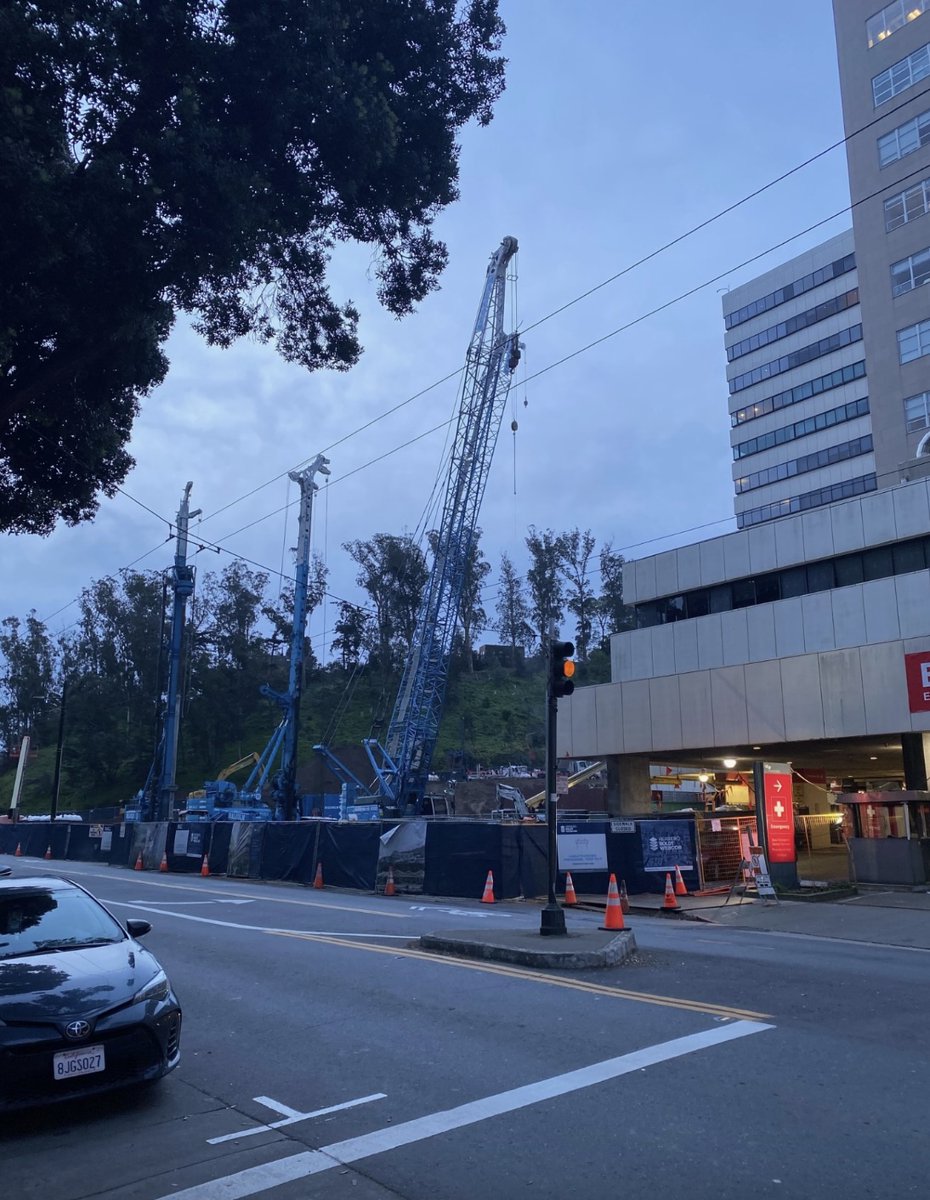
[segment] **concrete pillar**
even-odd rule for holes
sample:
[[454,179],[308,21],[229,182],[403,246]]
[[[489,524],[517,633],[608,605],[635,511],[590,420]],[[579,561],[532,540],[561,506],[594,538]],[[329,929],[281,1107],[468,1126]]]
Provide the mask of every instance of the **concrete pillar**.
[[901,733],[901,741],[905,790],[928,791],[928,775],[930,775],[930,734],[922,732]]
[[647,757],[633,756],[607,756],[607,811],[610,816],[621,817],[645,815],[651,811],[650,761]]

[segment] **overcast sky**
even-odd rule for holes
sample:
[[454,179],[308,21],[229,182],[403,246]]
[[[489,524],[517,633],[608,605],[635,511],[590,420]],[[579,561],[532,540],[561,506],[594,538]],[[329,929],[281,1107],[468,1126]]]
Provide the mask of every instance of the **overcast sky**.
[[[444,383],[358,434],[353,432],[461,366],[491,255],[506,234],[519,239],[516,323],[524,329],[843,137],[830,0],[735,5],[728,1],[502,0],[508,85],[490,128],[469,128],[463,138],[459,200],[436,226],[451,255],[441,288],[401,323],[378,309],[364,247],[342,252],[333,268],[333,294],[360,307],[363,360],[352,372],[307,374],[278,360],[272,348],[243,343],[227,351],[209,349],[180,320],[167,348],[172,367],[165,382],[145,403],[130,446],[137,464],[123,485],[128,495],[104,501],[95,522],[48,537],[5,536],[1,616],[36,612],[56,635],[75,621],[81,588],[126,566],[160,571],[172,563],[169,533],[187,479],[194,481],[190,506],[204,510],[190,532],[228,550],[195,553],[197,571],[219,570],[239,554],[275,573],[292,573],[297,491],[285,472],[325,451],[333,474],[315,502],[313,543],[330,568],[329,589],[334,596],[362,601],[344,541],[417,529],[435,481],[446,434],[440,431],[389,454],[456,412],[457,383]],[[738,266],[846,206],[849,197],[842,148],[525,334],[525,354],[502,426],[480,520],[484,554],[493,567],[485,601],[492,614],[501,552],[526,570],[526,529],[587,530],[631,559],[735,529],[720,294],[848,227],[845,215],[747,267]],[[315,653],[325,658],[338,607],[332,599],[310,619]],[[580,354],[582,348],[722,273],[724,278]]]

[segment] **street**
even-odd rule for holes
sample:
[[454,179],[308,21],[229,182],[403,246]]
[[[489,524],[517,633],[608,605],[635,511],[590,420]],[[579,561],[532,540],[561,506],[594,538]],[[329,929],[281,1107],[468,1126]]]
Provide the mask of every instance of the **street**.
[[[585,972],[551,972],[431,955],[415,945],[420,934],[435,930],[539,928],[539,906],[376,896],[186,876],[142,874],[87,864],[51,864],[22,859],[14,871],[65,874],[87,886],[122,920],[136,915],[153,921],[145,941],[165,965],[185,1008],[181,1066],[151,1090],[7,1117],[0,1142],[4,1194],[17,1200],[164,1200],[230,1200],[234,1197],[483,1200],[579,1200],[758,1196],[844,1198],[926,1195],[928,1166],[924,1113],[928,1054],[926,1007],[930,952],[642,917],[632,919],[639,952],[625,966]],[[570,911],[568,931],[598,927],[601,914]]]

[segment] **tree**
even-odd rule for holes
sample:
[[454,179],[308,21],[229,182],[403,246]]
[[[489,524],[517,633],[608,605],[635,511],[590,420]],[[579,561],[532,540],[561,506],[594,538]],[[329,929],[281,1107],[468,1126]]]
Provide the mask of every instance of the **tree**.
[[635,613],[632,607],[625,605],[623,598],[623,572],[624,558],[622,554],[613,552],[611,543],[607,542],[602,548],[600,555],[601,590],[596,602],[595,613],[600,635],[601,645],[606,648],[610,634],[633,628],[635,621]]
[[331,648],[340,653],[342,668],[349,669],[359,665],[363,649],[368,645],[371,635],[371,619],[364,609],[347,601],[341,601],[339,607],[339,617],[335,625],[336,636],[331,643]]
[[0,675],[0,733],[8,750],[15,746],[23,735],[31,729],[37,719],[47,708],[54,675],[55,654],[45,626],[37,617],[35,611],[31,611],[24,623],[14,617],[5,618],[0,625],[0,653],[4,659]]
[[504,553],[501,558],[499,590],[496,604],[497,622],[495,627],[503,642],[511,646],[512,660],[515,665],[517,657],[517,647],[526,648],[529,613],[529,607],[526,599],[523,582],[516,572],[508,555]]
[[530,594],[530,618],[533,623],[541,650],[546,648],[552,625],[558,626],[562,619],[564,598],[559,573],[561,541],[550,529],[539,533],[534,527],[530,527],[530,532],[525,540],[532,562],[527,574],[527,582]]
[[344,543],[343,547],[361,567],[355,581],[368,593],[373,605],[378,662],[382,672],[387,673],[397,660],[408,651],[415,630],[417,614],[428,577],[428,573],[423,553],[409,536],[378,534],[366,542],[359,540]]
[[589,578],[589,563],[594,550],[595,540],[589,529],[582,533],[576,528],[558,539],[560,569],[568,585],[567,609],[576,617],[575,638],[578,659],[583,662],[587,659],[591,638],[596,602],[595,594]]
[[0,529],[48,534],[58,519],[76,525],[98,509],[97,490],[111,496],[134,463],[126,449],[141,398],[163,379],[168,365],[162,348],[178,311],[192,314],[196,330],[212,345],[227,346],[246,334],[273,344],[285,359],[306,367],[348,369],[360,356],[357,308],[332,297],[326,275],[333,246],[353,240],[371,247],[381,304],[400,317],[436,287],[448,253],[431,228],[440,211],[457,198],[458,131],[473,118],[485,126],[504,87],[497,0],[168,0],[101,5],[94,0],[10,0],[0,8],[0,205],[4,222],[0,276]]

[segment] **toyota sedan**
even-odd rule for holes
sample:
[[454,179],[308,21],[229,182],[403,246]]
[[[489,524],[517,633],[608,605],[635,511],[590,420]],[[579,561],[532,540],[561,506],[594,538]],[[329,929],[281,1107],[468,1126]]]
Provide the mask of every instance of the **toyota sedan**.
[[64,879],[47,877],[0,877],[0,1110],[42,1104],[159,1079],[177,1066],[180,1059],[181,1008],[166,975],[156,958],[135,940],[152,928],[147,920],[128,920],[123,927],[85,888]]

